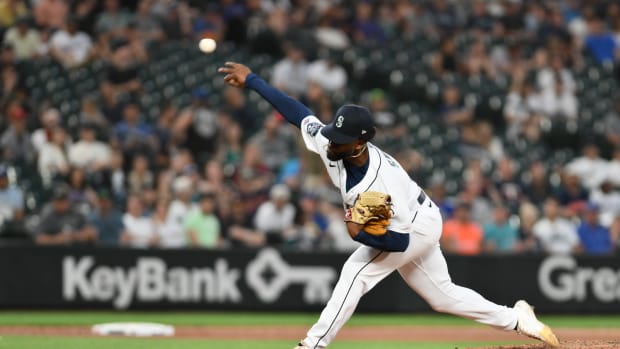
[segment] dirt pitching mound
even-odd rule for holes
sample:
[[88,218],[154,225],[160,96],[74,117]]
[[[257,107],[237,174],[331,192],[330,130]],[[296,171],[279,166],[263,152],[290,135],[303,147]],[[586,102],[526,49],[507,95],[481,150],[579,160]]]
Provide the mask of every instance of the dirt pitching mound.
[[[620,348],[620,340],[615,341],[593,340],[571,340],[569,341],[561,342],[560,349],[605,349]],[[526,345],[506,346],[502,346],[479,348],[477,349],[547,349],[551,347],[540,344],[535,345]]]

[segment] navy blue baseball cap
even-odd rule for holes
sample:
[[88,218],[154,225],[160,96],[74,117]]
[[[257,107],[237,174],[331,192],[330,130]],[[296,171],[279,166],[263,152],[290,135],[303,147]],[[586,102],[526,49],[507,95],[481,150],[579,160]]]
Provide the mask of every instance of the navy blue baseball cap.
[[333,143],[340,144],[347,144],[352,143],[360,139],[365,140],[370,140],[375,134],[374,125],[370,112],[367,108],[357,105],[342,105],[336,113],[334,119],[327,125],[321,129],[321,134]]

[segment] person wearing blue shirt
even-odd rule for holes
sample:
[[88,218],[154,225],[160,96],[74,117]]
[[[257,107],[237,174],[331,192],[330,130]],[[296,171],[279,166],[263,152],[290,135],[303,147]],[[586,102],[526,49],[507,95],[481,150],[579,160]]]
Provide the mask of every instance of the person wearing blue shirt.
[[585,208],[582,218],[582,222],[577,231],[579,236],[584,253],[589,254],[607,254],[612,252],[613,247],[609,230],[601,225],[598,217],[599,213],[599,209],[597,205],[593,203],[588,203]]

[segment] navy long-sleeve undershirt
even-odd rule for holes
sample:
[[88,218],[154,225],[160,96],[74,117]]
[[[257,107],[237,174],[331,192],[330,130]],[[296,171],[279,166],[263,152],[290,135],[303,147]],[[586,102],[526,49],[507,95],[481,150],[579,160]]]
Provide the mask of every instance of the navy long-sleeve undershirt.
[[[300,128],[302,120],[306,117],[313,114],[305,105],[270,85],[264,80],[252,72],[246,78],[245,86],[249,89],[256,91],[267,101],[290,123]],[[409,241],[409,235],[388,230],[386,234],[381,236],[376,236],[369,234],[362,230],[354,239],[359,242],[372,247],[382,250],[394,252],[402,252],[408,247]],[[363,166],[358,168],[354,167],[347,168],[348,172],[347,189],[356,185],[364,176],[368,168],[368,163]]]
[[305,105],[270,85],[264,80],[252,72],[246,78],[245,87],[255,91],[261,95],[266,100],[290,123],[300,128],[301,122],[305,117],[313,114]]

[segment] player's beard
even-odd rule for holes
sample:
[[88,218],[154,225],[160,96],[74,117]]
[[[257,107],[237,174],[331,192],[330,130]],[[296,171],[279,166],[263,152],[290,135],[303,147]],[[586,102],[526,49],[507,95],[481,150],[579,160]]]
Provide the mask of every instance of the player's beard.
[[354,151],[338,152],[334,152],[327,150],[327,154],[326,152],[327,158],[331,161],[338,161],[348,157],[354,154]]
[[335,152],[331,151],[328,147],[326,150],[326,154],[327,158],[331,161],[337,161],[342,160],[346,158],[353,157],[357,157],[361,155],[364,151],[366,149],[366,145],[365,145],[360,149],[359,150],[353,149],[348,151],[340,152]]

